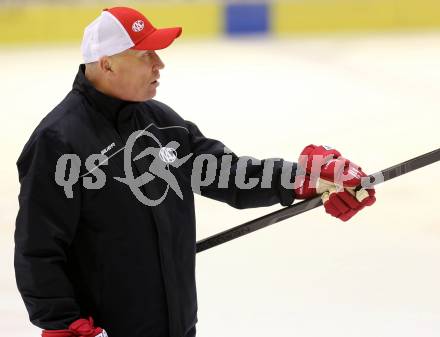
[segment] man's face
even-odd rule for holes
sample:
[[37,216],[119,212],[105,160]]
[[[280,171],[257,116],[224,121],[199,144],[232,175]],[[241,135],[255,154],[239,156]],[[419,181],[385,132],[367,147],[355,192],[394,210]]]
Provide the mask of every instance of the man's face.
[[120,54],[111,57],[111,67],[112,71],[108,74],[108,80],[113,92],[113,95],[120,99],[139,102],[148,100],[152,98],[156,95],[156,89],[159,84],[158,80],[160,76],[159,71],[164,68],[164,64],[155,51],[145,51],[129,50]]

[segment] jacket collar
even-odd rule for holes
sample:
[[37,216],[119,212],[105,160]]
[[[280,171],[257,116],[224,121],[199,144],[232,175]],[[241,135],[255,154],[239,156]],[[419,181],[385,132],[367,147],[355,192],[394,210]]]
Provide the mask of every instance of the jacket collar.
[[112,97],[105,94],[97,90],[90,81],[86,78],[85,73],[85,65],[81,64],[73,84],[73,90],[76,90],[82,93],[95,110],[96,110],[109,120],[112,125],[116,127],[118,123],[119,113],[122,109],[127,110],[129,109],[123,109],[131,105],[135,105],[140,103],[127,101]]

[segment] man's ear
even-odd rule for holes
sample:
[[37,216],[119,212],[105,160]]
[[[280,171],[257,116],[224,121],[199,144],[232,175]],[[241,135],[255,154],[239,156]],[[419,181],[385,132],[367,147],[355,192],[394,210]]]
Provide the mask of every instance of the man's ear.
[[112,72],[111,61],[111,59],[107,56],[102,56],[98,61],[98,65],[101,71],[104,73]]

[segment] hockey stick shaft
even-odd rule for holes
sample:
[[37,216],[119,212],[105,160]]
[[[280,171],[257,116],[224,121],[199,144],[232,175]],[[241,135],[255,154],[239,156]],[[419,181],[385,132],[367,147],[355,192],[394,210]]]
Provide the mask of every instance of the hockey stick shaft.
[[[273,212],[235,227],[198,241],[196,249],[197,253],[211,248],[271,225],[289,218],[303,213],[318,207],[322,205],[321,197],[317,196]],[[371,175],[366,179],[370,181],[363,186],[366,187],[377,185],[381,183],[395,178],[434,163],[440,160],[440,149],[438,149],[393,166]]]

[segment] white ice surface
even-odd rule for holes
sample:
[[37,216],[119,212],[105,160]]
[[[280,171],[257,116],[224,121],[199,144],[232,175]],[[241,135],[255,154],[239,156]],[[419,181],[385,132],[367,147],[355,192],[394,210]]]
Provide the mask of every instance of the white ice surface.
[[[253,39],[178,42],[160,54],[165,64],[157,98],[167,103],[186,119],[196,122],[205,135],[221,140],[237,153],[261,158],[280,157],[294,161],[303,147],[311,143],[332,145],[369,172],[374,172],[439,147],[440,33],[413,33],[401,34],[315,37],[277,40]],[[440,163],[388,182],[377,188],[377,203],[345,224],[326,215],[321,208],[291,219],[201,254],[197,258],[199,309],[198,335],[211,337],[280,336],[311,337],[440,337],[440,217],[439,213]],[[0,49],[1,150],[0,185],[0,335],[11,337],[37,336],[40,331],[28,323],[27,314],[15,286],[13,267],[13,232],[17,206],[18,183],[15,162],[24,144],[37,124],[66,94],[70,88],[80,60],[79,46],[47,47]],[[279,208],[256,209],[239,211],[217,202],[197,197],[198,239],[202,238]]]

